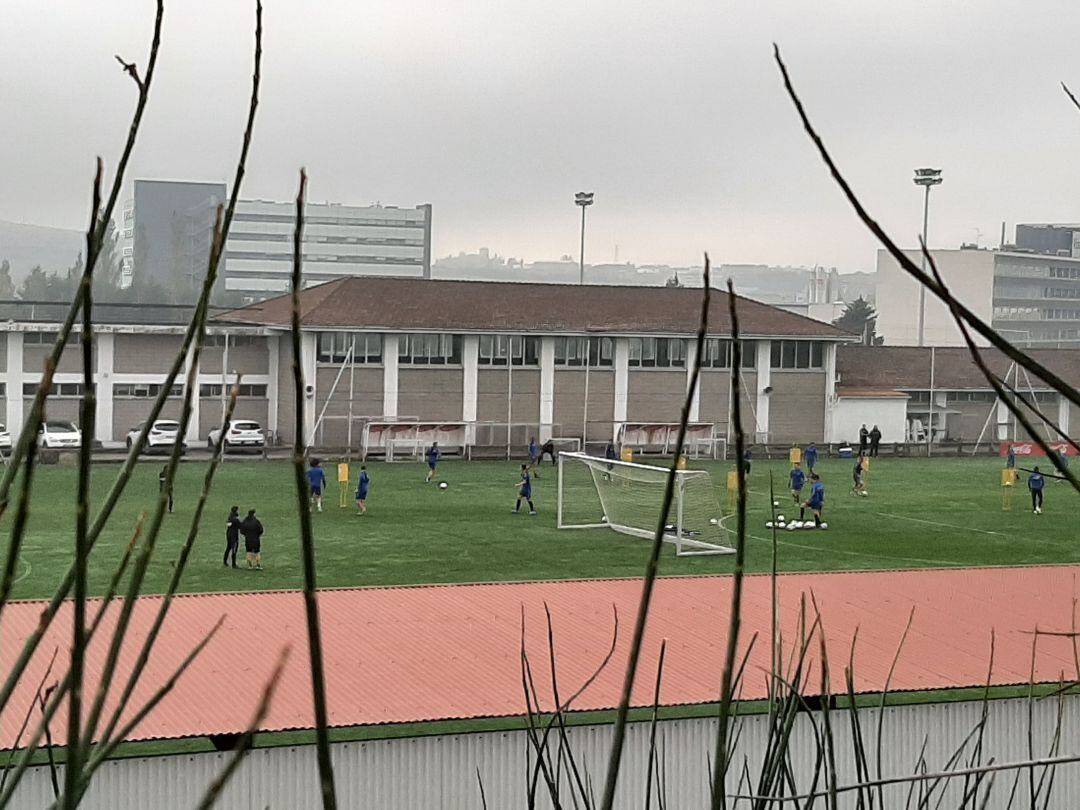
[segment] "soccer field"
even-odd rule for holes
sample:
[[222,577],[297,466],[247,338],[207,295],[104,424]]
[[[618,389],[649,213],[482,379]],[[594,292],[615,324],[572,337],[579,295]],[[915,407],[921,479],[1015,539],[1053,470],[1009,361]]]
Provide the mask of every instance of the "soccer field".
[[[338,485],[331,481],[324,512],[313,514],[320,587],[638,576],[643,573],[649,542],[605,529],[556,530],[556,469],[545,466],[533,489],[539,515],[512,514],[519,462],[447,461],[438,476],[449,483],[445,491],[424,482],[424,465],[371,463],[370,515],[357,517],[350,493],[348,509],[338,508]],[[826,531],[785,531],[778,534],[779,568],[785,571],[808,571],[1080,562],[1074,520],[1079,497],[1064,484],[1049,482],[1043,515],[1032,515],[1024,482],[1016,489],[1012,510],[1003,513],[998,459],[881,459],[875,461],[868,479],[869,498],[850,497],[851,461],[830,460],[818,467],[827,488]],[[302,586],[296,502],[290,463],[230,458],[219,471],[181,589],[187,592],[293,589]],[[49,597],[72,558],[76,471],[69,467],[42,467],[37,470],[28,536],[16,575],[15,598]],[[153,510],[161,461],[142,463],[90,559],[91,593],[102,593],[141,510]],[[750,481],[748,564],[751,571],[767,571],[770,564],[769,479],[774,474],[781,514],[791,515],[786,462],[755,461]],[[205,463],[184,462],[175,488],[176,512],[168,516],[147,579],[146,593],[162,592],[188,528],[205,470]],[[263,571],[233,570],[222,566],[226,514],[232,504],[256,509],[265,526]],[[665,544],[662,575],[725,573],[733,568],[732,556],[676,557],[672,546]],[[719,505],[728,503],[724,485],[730,461],[691,464],[711,471]],[[99,501],[119,468],[114,463],[95,466],[93,490]],[[5,547],[10,534],[13,506],[0,524]],[[325,460],[329,478],[334,478],[334,459]]]

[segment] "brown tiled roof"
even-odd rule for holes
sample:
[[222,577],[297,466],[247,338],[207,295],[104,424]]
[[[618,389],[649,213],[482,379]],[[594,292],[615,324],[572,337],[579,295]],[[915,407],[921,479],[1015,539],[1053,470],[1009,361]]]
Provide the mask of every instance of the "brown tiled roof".
[[[839,348],[837,358],[838,385],[847,388],[886,390],[928,390],[930,386],[931,347],[873,347],[846,345]],[[990,386],[965,347],[940,347],[933,350],[934,388],[940,390],[991,390]],[[1036,360],[1067,381],[1080,385],[1080,349],[1034,349],[1027,352]],[[990,369],[1000,376],[1005,376],[1012,362],[997,350],[986,349],[981,352]],[[1021,372],[1019,385],[1011,375],[1009,381],[1020,390],[1027,389],[1027,381]],[[1048,390],[1049,386],[1032,376],[1031,383],[1036,390]]]
[[[613,606],[619,617],[633,616],[641,596],[640,579],[332,590],[319,593],[330,727],[342,727],[523,715],[526,705],[521,683],[521,644],[538,670],[550,661],[546,620],[550,617],[558,644],[558,680],[573,689],[587,681],[612,640]],[[775,585],[768,576],[748,576],[743,594],[744,640],[768,632],[775,586],[783,606],[778,630],[789,640],[799,634],[799,611],[790,608],[813,593],[822,616],[820,631],[832,661],[851,661],[854,692],[946,690],[986,684],[990,633],[995,632],[992,685],[1052,682],[1075,666],[1072,641],[1059,635],[1041,637],[1033,662],[1032,629],[1068,630],[1073,619],[1077,566],[1059,567],[781,575]],[[240,733],[247,728],[280,649],[287,644],[294,650],[260,730],[311,729],[313,721],[303,602],[297,591],[178,596],[124,719],[142,706],[221,616],[225,623],[168,695],[133,731],[130,741]],[[715,702],[726,650],[733,582],[730,577],[677,577],[657,581],[631,705],[651,707],[660,641],[668,639],[662,698],[664,706]],[[14,746],[54,650],[69,642],[73,606],[66,602],[48,629],[0,720],[0,750]],[[605,710],[619,704],[631,635],[620,630],[612,660],[574,702],[574,710]],[[43,602],[10,603],[0,617],[0,671],[8,672],[28,636],[38,630]],[[144,637],[160,608],[161,597],[143,597],[135,604],[128,638],[113,681],[125,683],[135,658],[132,646]],[[95,693],[121,606],[113,604],[87,651],[87,694]],[[747,673],[768,672],[770,645],[757,643],[748,654]],[[768,697],[765,678],[747,676],[741,697],[753,700]],[[545,677],[536,679],[539,705],[550,711],[552,696]],[[63,705],[52,722],[55,743],[63,745],[66,720]],[[910,634],[893,673],[889,665],[908,621]],[[812,644],[807,672],[818,670],[818,644]],[[118,696],[114,687],[105,708],[111,712]],[[809,691],[817,687],[818,677],[807,677]]]
[[[688,288],[547,284],[367,277],[346,277],[304,290],[300,295],[302,320],[304,327],[383,329],[391,331],[456,331],[569,332],[591,332],[690,335],[696,331],[700,308],[701,289]],[[737,298],[742,333],[748,336],[785,336],[845,340],[853,336],[840,328],[741,297]],[[216,321],[284,327],[290,323],[290,296],[286,295],[219,315]],[[710,314],[710,334],[730,335],[727,293],[714,290]]]

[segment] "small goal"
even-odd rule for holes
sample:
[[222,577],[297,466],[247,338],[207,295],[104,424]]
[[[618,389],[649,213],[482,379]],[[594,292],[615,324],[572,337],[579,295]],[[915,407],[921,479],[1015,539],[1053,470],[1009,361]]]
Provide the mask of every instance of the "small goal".
[[[655,537],[669,472],[669,468],[591,456],[583,453],[559,453],[559,466],[557,496],[557,525],[559,529],[601,528],[648,539]],[[679,556],[733,554],[710,473],[702,470],[678,470],[675,474],[674,496],[662,539],[675,545]]]

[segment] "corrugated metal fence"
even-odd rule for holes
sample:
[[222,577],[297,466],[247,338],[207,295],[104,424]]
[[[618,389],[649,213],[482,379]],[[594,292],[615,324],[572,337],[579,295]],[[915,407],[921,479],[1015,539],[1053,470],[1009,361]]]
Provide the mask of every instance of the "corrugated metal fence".
[[[482,780],[489,809],[525,807],[530,757],[524,732],[494,732],[335,744],[334,759],[342,808],[452,810],[481,807],[477,772]],[[117,760],[102,767],[83,807],[105,810],[169,810],[193,807],[230,754],[199,754]],[[941,770],[981,720],[983,705],[977,702],[903,706],[884,710],[883,777],[917,773],[921,750],[927,774]],[[1080,752],[1080,696],[1033,702],[1015,699],[990,702],[981,760],[1005,763],[1029,759],[1029,726],[1035,759],[1051,754],[1060,711],[1059,756]],[[314,748],[304,746],[259,749],[251,753],[216,806],[224,810],[295,809],[319,807]],[[704,719],[663,721],[658,733],[668,808],[704,808],[709,804],[708,769],[714,745],[715,721]],[[643,809],[648,756],[649,724],[637,723],[629,728],[617,807]],[[575,757],[599,795],[611,736],[609,726],[584,726],[568,730]],[[767,735],[767,717],[758,714],[740,719],[739,752],[728,783],[735,790],[745,761],[754,782]],[[817,751],[808,714],[797,725],[794,774],[800,790],[808,789]],[[1005,808],[1016,781],[1015,807],[1029,807],[1029,771],[1006,771],[996,775],[990,808]],[[1053,776],[1052,808],[1080,808],[1080,765],[1060,765]],[[832,714],[841,786],[855,780],[849,716],[841,712]],[[46,807],[52,798],[48,771],[40,767],[27,774],[14,805],[20,808]],[[871,776],[877,776],[875,757],[878,711],[862,710],[859,715],[862,735],[869,751]],[[905,807],[909,788],[906,784],[886,789],[885,807]],[[956,778],[940,808],[960,808],[964,781]],[[970,739],[955,768],[969,765],[974,739]],[[540,795],[537,807],[549,808],[552,802]],[[839,806],[855,807],[853,792]],[[1034,769],[1034,783],[1040,782],[1044,770]]]

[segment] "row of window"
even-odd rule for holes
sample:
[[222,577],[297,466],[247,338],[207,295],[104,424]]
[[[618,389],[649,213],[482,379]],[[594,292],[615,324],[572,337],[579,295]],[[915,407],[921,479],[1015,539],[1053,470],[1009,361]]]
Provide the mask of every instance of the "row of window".
[[[253,335],[239,335],[209,334],[204,336],[203,346],[206,348],[223,347],[227,338],[230,348],[252,346],[265,346],[265,337]],[[54,345],[59,334],[55,332],[24,332],[23,341],[25,345]],[[68,344],[76,343],[79,339],[78,333],[70,332],[68,340]]]
[[[146,383],[118,383],[113,385],[113,398],[130,399],[155,398],[160,395],[164,384]],[[49,396],[56,398],[79,398],[83,396],[84,387],[82,383],[53,383]],[[239,397],[267,398],[268,387],[266,384],[240,384],[239,389]],[[222,396],[222,384],[201,384],[199,393],[202,398],[216,398]],[[35,397],[39,388],[39,383],[23,383],[23,397]],[[183,396],[183,385],[177,384],[172,386],[168,396],[173,399]],[[0,382],[0,395],[5,394],[6,386]],[[231,385],[226,389],[231,391]]]
[[1080,268],[1074,267],[1061,267],[1051,266],[1049,269],[1049,276],[1052,278],[1059,278],[1080,279]]
[[[943,393],[945,401],[949,403],[975,402],[982,403],[990,403],[996,400],[996,394],[992,391],[948,391]],[[929,391],[908,391],[910,402],[928,404],[930,398]],[[1054,392],[1043,392],[1034,392],[1034,401],[1041,403],[1050,403],[1055,402],[1058,395]],[[1033,395],[1028,392],[1022,392],[1026,399],[1031,400]]]
[[775,369],[822,369],[824,364],[824,344],[819,341],[800,341],[784,340],[771,342],[771,367]]

